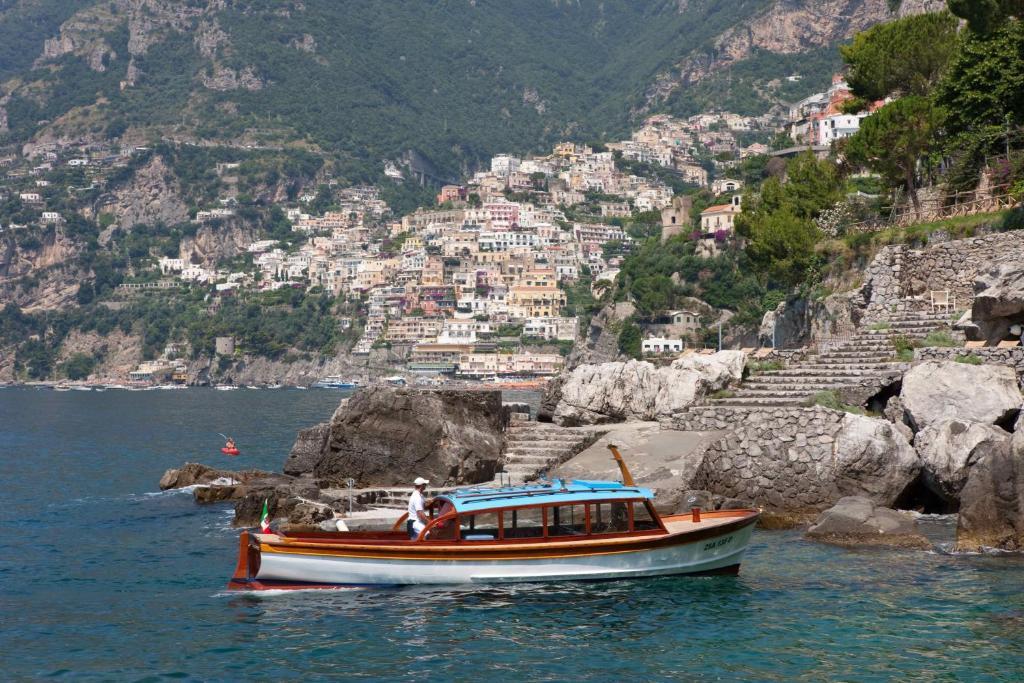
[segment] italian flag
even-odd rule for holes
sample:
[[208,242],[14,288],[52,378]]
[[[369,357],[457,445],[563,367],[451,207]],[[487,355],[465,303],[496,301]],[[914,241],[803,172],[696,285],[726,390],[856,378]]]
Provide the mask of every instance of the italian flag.
[[260,521],[261,532],[266,533],[271,533],[270,524],[270,520],[268,506],[268,499],[265,499]]

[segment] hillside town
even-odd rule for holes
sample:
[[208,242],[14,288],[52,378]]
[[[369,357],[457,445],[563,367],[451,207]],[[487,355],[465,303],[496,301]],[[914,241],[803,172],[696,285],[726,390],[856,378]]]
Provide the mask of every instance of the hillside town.
[[[349,351],[356,359],[384,349],[398,371],[466,379],[532,378],[556,375],[581,331],[566,292],[579,285],[598,292],[616,279],[619,265],[636,240],[625,228],[639,214],[655,217],[663,240],[682,233],[699,240],[698,253],[711,256],[732,231],[735,217],[740,213],[742,182],[730,176],[741,161],[770,154],[767,141],[786,129],[793,143],[818,148],[855,131],[863,115],[840,115],[839,106],[851,97],[845,82],[836,76],[831,87],[792,106],[787,123],[778,110],[757,118],[724,112],[702,114],[683,119],[661,114],[648,117],[629,139],[592,146],[564,141],[545,155],[498,154],[462,184],[441,186],[435,204],[396,218],[377,187],[327,185],[329,207],[317,212],[317,194],[309,191],[275,207],[287,218],[291,236],[257,239],[245,244],[242,258],[213,262],[182,251],[136,264],[136,277],[117,285],[125,295],[185,286],[208,288],[214,301],[248,292],[266,292],[287,288],[315,291],[358,304],[358,314],[341,319],[342,326],[359,334]],[[61,193],[102,193],[108,179],[149,149],[52,145],[33,146],[28,157],[11,154],[0,160],[6,171],[0,197],[34,219],[35,226],[59,230],[69,217],[61,213]],[[706,309],[669,311],[645,326],[644,353],[662,355],[702,346],[702,327],[711,323]],[[211,203],[194,208],[188,220],[195,226],[215,229],[235,219],[242,208],[238,191],[231,189]],[[677,192],[652,169],[720,200],[694,212],[691,195]],[[133,379],[150,379],[154,367],[176,368],[174,378],[185,372],[165,355],[134,370]],[[239,163],[217,163],[217,176],[236,182]],[[53,174],[69,173],[84,186],[51,187]],[[32,231],[33,224],[11,222],[0,231]],[[388,163],[389,175],[400,181],[402,173]]]

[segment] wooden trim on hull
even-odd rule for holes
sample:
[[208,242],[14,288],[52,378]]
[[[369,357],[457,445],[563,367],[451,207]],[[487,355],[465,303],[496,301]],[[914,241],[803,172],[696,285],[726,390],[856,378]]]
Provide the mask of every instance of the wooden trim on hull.
[[647,535],[627,537],[610,540],[591,538],[585,540],[562,542],[545,542],[513,547],[496,542],[466,543],[446,543],[412,542],[372,545],[316,542],[309,543],[298,540],[281,543],[259,543],[259,552],[284,554],[313,555],[342,558],[397,560],[437,560],[460,561],[497,560],[527,560],[606,555],[651,550],[690,543],[734,532],[756,523],[759,514],[754,513],[729,523],[688,531],[651,536]]

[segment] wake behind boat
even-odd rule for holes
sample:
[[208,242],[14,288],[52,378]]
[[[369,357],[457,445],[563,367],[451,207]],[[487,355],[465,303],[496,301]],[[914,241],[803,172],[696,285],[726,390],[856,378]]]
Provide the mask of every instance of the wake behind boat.
[[760,512],[753,509],[725,510],[659,517],[652,503],[653,491],[635,485],[625,465],[612,446],[626,483],[607,481],[556,481],[538,485],[463,488],[436,496],[429,505],[430,521],[414,540],[408,537],[401,517],[390,531],[278,533],[241,533],[237,567],[228,588],[249,590],[367,585],[442,584],[634,578],[682,574],[736,574]]

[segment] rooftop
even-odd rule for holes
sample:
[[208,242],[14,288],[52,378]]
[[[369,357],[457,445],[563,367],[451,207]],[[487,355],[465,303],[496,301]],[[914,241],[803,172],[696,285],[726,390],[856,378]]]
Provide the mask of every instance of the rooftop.
[[643,499],[652,499],[655,495],[650,489],[632,486],[628,487],[619,482],[578,480],[562,481],[557,479],[549,483],[503,487],[469,487],[443,493],[438,496],[452,501],[457,512],[468,512],[496,508],[508,508],[525,505],[567,503],[581,503],[594,501]]

